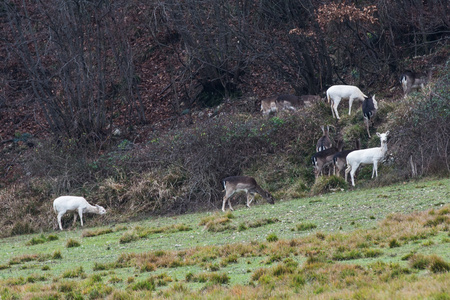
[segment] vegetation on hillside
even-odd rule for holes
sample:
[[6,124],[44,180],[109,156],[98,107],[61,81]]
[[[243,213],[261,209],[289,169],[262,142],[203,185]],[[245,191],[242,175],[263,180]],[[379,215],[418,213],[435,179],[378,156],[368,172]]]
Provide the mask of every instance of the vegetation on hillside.
[[[331,116],[328,104],[321,102],[292,114],[284,114],[263,118],[257,111],[259,98],[274,93],[321,94],[334,83],[356,84],[368,93],[376,93],[381,105],[372,131],[391,131],[388,160],[382,167],[379,178],[369,182],[370,170],[362,168],[357,181],[359,186],[382,185],[417,176],[449,176],[449,65],[446,33],[449,26],[447,17],[448,6],[438,1],[410,3],[406,1],[351,4],[287,1],[239,2],[205,1],[114,1],[69,1],[53,0],[47,3],[25,3],[13,0],[1,3],[2,41],[0,52],[4,62],[0,101],[1,167],[0,222],[2,236],[52,229],[51,200],[62,194],[82,195],[108,208],[111,221],[150,214],[179,213],[218,208],[222,194],[220,180],[226,176],[244,174],[253,176],[279,199],[290,199],[347,188],[344,180],[332,177],[314,183],[310,160],[322,124],[332,124],[332,138],[342,136],[348,149],[360,138],[363,148],[378,146],[377,138],[367,139],[359,110],[337,122]],[[405,68],[427,71],[433,67],[433,80],[427,89],[406,99],[402,98],[396,77]]]
[[[450,207],[448,202],[450,179],[445,178],[434,180],[421,180],[382,187],[278,202],[274,205],[254,205],[250,210],[240,204],[235,212],[186,214],[174,217],[160,217],[93,228],[78,228],[61,232],[32,234],[5,238],[0,244],[0,298],[5,299],[148,299],[206,299],[215,298],[270,299],[352,299],[356,298],[387,299],[447,299],[450,276],[449,230],[450,226]],[[90,224],[100,216],[86,220]]]
[[[327,104],[321,102],[295,113],[281,114],[267,118],[244,113],[231,115],[220,113],[206,122],[149,136],[146,143],[134,144],[125,139],[111,151],[96,155],[71,140],[65,140],[54,143],[46,141],[40,143],[24,156],[23,165],[32,178],[24,183],[13,184],[1,191],[0,212],[4,235],[23,233],[51,228],[54,220],[51,211],[51,201],[59,195],[68,193],[86,196],[90,201],[107,207],[110,219],[121,220],[146,214],[181,213],[207,209],[218,209],[223,196],[221,180],[227,176],[244,174],[253,176],[278,199],[289,199],[327,192],[349,187],[341,178],[325,177],[315,183],[310,158],[314,151],[315,143],[322,133],[317,124],[333,124],[331,138],[342,136],[347,147],[352,147],[355,139],[360,139],[363,148],[380,146],[378,138],[368,139],[360,110],[349,116],[345,116],[338,122],[333,120]],[[423,92],[395,102],[383,101],[381,96],[374,131],[383,132],[387,130],[391,131],[386,160],[380,167],[378,178],[371,180],[371,166],[361,169],[357,178],[357,187],[386,185],[418,176],[448,176],[450,172],[449,163],[450,118],[449,85],[449,68],[444,68],[433,83]]]

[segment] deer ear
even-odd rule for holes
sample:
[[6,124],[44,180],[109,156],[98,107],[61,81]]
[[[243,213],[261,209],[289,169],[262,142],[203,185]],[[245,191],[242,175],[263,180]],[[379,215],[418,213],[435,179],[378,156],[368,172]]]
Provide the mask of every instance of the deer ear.
[[389,130],[385,133],[387,137],[388,134],[389,136],[390,131]]

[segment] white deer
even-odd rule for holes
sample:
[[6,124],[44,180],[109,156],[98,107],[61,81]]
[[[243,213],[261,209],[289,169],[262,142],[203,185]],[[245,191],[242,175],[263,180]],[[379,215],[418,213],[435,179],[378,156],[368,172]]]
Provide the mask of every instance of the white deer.
[[53,203],[53,207],[55,212],[57,213],[57,217],[58,223],[60,230],[63,230],[61,220],[62,216],[67,212],[74,211],[74,217],[73,224],[75,224],[77,216],[77,211],[80,218],[81,226],[83,226],[83,213],[93,213],[101,215],[105,214],[106,210],[102,206],[96,205],[94,206],[89,204],[86,199],[82,197],[72,196],[62,196],[55,199]]
[[355,186],[354,179],[354,175],[358,168],[362,164],[373,164],[372,178],[377,177],[377,171],[378,163],[385,155],[387,151],[387,138],[389,134],[389,131],[381,134],[377,132],[376,134],[380,139],[381,147],[372,148],[352,151],[346,156],[347,168],[345,171],[345,179],[347,182],[347,176],[350,171],[352,186]]
[[225,206],[228,199],[229,210],[233,210],[231,205],[230,198],[234,193],[244,191],[247,195],[247,202],[246,204],[249,209],[250,205],[254,198],[254,194],[257,193],[259,194],[271,204],[274,204],[274,199],[272,195],[268,192],[261,188],[253,177],[245,176],[231,176],[233,177],[228,177],[222,180],[223,186],[225,191],[225,195],[223,199],[222,211],[226,212],[225,211]]
[[331,106],[332,114],[334,118],[340,119],[337,109],[339,104],[342,99],[349,99],[349,116],[351,113],[351,109],[353,102],[356,99],[362,101],[368,97],[360,91],[359,87],[348,85],[334,85],[329,88],[326,93],[328,102],[332,101],[331,102]]

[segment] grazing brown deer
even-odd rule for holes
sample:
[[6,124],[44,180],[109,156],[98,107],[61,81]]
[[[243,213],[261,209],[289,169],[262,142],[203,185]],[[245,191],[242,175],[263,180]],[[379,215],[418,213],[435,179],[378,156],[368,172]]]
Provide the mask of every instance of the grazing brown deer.
[[275,95],[261,100],[261,111],[263,115],[267,115],[271,113],[275,113],[279,110],[288,110],[295,111],[300,108],[306,106],[311,106],[315,102],[320,101],[320,96],[314,95],[305,95],[299,96],[287,94],[283,94],[281,95]]
[[425,75],[420,75],[411,70],[407,70],[401,75],[400,80],[404,94],[404,97],[406,97],[410,94],[412,90],[416,90],[423,89],[426,84],[431,80],[432,73],[431,70],[428,74],[428,79]]
[[225,195],[223,199],[222,211],[226,212],[225,211],[225,206],[228,199],[229,210],[233,210],[230,202],[230,198],[234,193],[244,191],[247,195],[247,201],[246,206],[249,208],[252,201],[253,201],[255,192],[259,194],[271,204],[274,204],[274,199],[272,195],[268,192],[261,188],[253,177],[245,176],[231,176],[233,177],[228,177],[222,180],[223,186],[225,191]]

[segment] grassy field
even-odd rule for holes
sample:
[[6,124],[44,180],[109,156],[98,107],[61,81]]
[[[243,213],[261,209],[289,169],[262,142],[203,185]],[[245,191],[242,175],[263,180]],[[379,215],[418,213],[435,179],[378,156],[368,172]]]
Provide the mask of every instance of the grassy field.
[[147,219],[134,223],[113,224],[99,228],[89,228],[89,217],[84,228],[11,237],[0,240],[0,299],[132,299],[153,297],[183,299],[195,298],[242,299],[270,298],[365,299],[450,299],[450,204],[450,178],[403,183],[381,188],[343,191],[316,197],[279,201],[271,206],[260,199],[250,210],[243,205],[234,205],[235,211],[224,213],[218,211]]

